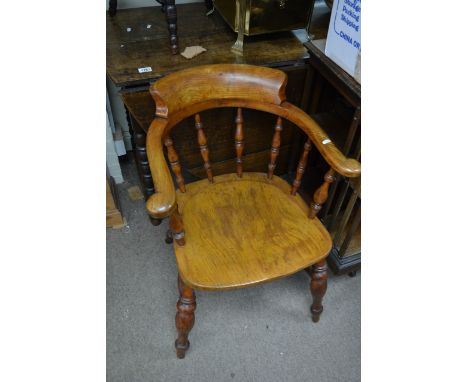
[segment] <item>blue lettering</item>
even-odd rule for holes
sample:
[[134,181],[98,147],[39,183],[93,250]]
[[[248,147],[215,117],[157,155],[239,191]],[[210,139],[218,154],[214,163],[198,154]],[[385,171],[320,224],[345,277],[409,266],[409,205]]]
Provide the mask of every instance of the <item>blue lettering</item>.
[[353,42],[352,38],[348,35],[346,34],[342,31],[340,31],[340,37],[342,38],[350,44],[354,43]]

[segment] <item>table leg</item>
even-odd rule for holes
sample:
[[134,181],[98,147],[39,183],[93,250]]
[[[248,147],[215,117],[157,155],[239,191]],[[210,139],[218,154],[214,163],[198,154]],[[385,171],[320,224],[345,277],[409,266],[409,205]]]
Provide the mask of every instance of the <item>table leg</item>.
[[178,46],[177,29],[177,15],[175,3],[175,0],[165,0],[165,10],[168,27],[170,38],[170,45],[172,54],[178,54],[179,52]]
[[117,0],[109,0],[109,15],[111,16],[115,16],[117,9]]
[[[147,156],[146,149],[146,133],[139,124],[126,109],[128,121],[131,129],[132,141],[135,160],[145,199],[148,199],[151,195],[155,193],[155,190]],[[149,216],[151,223],[157,227],[161,223],[161,219],[157,219]]]

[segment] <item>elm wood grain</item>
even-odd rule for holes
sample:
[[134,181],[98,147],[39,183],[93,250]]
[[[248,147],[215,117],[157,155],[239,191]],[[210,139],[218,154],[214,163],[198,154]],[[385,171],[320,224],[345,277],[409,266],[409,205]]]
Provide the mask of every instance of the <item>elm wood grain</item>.
[[244,173],[242,179],[235,174],[216,175],[214,185],[205,180],[188,184],[186,193],[177,192],[177,202],[184,222],[185,234],[185,246],[174,244],[179,273],[185,284],[197,289],[211,290],[230,289],[253,285],[286,276],[297,272],[326,257],[331,248],[331,238],[319,219],[308,219],[308,207],[300,197],[290,195],[290,188],[287,182],[275,176],[270,181],[264,173]]
[[196,308],[196,298],[194,290],[184,284],[180,277],[179,277],[178,281],[180,296],[176,306],[177,310],[175,320],[178,336],[175,342],[176,353],[178,358],[181,359],[185,357],[185,353],[191,344],[188,340],[188,335],[193,327],[195,319],[194,313]]
[[242,113],[242,109],[238,107],[235,122],[236,126],[235,135],[235,139],[236,161],[236,170],[238,177],[242,177],[242,154],[244,147],[243,120]]
[[268,166],[268,178],[271,179],[273,175],[276,165],[276,161],[279,154],[279,152],[281,141],[282,122],[280,117],[278,117],[274,130],[274,133],[272,141],[271,153],[270,158],[270,162]]
[[200,149],[200,152],[204,162],[204,167],[206,171],[209,181],[213,183],[213,176],[211,164],[209,160],[209,151],[207,143],[207,139],[204,132],[202,123],[199,114],[195,114],[195,126],[197,130],[197,138]]
[[[287,76],[284,72],[264,67],[249,65],[219,64],[197,66],[167,75],[150,86],[150,91],[156,106],[156,116],[163,118],[168,118],[170,112],[170,120],[181,120],[190,114],[190,109],[200,103],[211,101],[219,102],[239,99],[276,105],[280,105],[286,98],[285,90],[287,81]],[[241,111],[237,109],[237,118],[242,119]]]

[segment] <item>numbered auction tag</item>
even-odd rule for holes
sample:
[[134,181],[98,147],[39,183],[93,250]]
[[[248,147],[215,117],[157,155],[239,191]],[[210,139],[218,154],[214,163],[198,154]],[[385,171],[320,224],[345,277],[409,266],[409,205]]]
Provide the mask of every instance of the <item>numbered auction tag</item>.
[[150,67],[141,67],[143,68],[138,68],[138,72],[141,73],[152,72],[152,68]]

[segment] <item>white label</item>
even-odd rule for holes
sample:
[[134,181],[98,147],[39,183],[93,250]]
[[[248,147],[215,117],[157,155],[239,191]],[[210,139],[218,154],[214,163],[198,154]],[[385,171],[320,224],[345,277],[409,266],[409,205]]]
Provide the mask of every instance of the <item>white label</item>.
[[138,68],[138,72],[141,73],[152,72],[152,68],[150,67],[141,67],[143,68]]
[[147,29],[149,29],[153,26],[151,24],[147,24],[146,28],[147,26]]
[[131,32],[132,30],[132,28],[131,27],[127,27],[126,30],[127,32]]
[[332,142],[331,141],[330,139],[326,139],[322,141],[322,145],[323,144],[325,145]]

